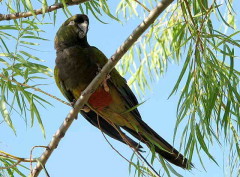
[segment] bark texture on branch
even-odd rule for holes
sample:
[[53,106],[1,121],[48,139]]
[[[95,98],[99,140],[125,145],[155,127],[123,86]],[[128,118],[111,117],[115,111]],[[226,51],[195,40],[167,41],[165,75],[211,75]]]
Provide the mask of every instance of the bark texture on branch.
[[[26,12],[19,12],[12,14],[0,14],[0,21],[16,19],[30,17],[28,16],[33,16],[33,13],[30,11]],[[45,9],[41,8],[39,9],[34,10],[35,15],[43,14],[44,10],[45,10],[45,13],[54,11],[55,10],[59,9],[64,7],[63,3],[57,3],[55,4],[54,4],[45,8]],[[71,6],[75,5],[89,1],[90,0],[74,0],[76,1],[71,1],[65,4],[67,4],[67,6]]]
[[107,75],[114,67],[121,58],[137,40],[146,30],[156,19],[174,0],[162,0],[162,1],[158,3],[158,4],[149,14],[143,21],[132,33],[125,41],[117,50],[114,55],[110,58],[108,62],[102,69],[99,73],[88,86],[84,91],[77,101],[76,101],[74,109],[72,109],[64,121],[53,137],[51,142],[49,143],[48,147],[39,159],[41,163],[38,163],[33,170],[32,175],[33,177],[37,177],[42,169],[42,165],[40,164],[45,165],[48,159],[52,153],[59,143],[62,137],[63,137],[77,115],[80,110],[87,101],[91,95],[102,82]]

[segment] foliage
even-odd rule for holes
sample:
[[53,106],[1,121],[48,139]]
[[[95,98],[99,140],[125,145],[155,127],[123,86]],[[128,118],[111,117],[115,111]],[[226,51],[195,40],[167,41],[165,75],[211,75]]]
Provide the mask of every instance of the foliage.
[[[40,79],[44,79],[43,75],[50,76],[51,70],[45,66],[40,63],[44,60],[30,54],[27,50],[34,50],[33,46],[40,45],[33,40],[47,40],[38,36],[43,31],[37,27],[42,24],[37,22],[33,21],[19,19],[21,20],[14,20],[14,25],[4,25],[0,26],[1,32],[0,30],[1,37],[0,35],[1,48],[0,59],[2,64],[1,69],[2,70],[1,77],[1,98],[0,102],[1,106],[1,112],[3,117],[5,121],[13,130],[16,134],[16,132],[10,116],[11,112],[14,111],[25,117],[29,110],[31,115],[30,117],[31,127],[34,122],[34,117],[36,117],[41,128],[44,134],[45,134],[41,119],[37,108],[36,103],[49,103],[37,95],[26,89],[28,88],[11,82],[11,80],[20,82],[24,84]],[[11,44],[15,43],[15,45],[11,47],[10,42]],[[19,110],[16,109],[18,106]]]
[[[240,19],[232,0],[225,1],[209,0],[179,0],[167,9],[164,13],[134,45],[118,64],[118,70],[124,75],[131,75],[129,82],[140,95],[151,87],[151,83],[158,79],[166,72],[169,63],[176,63],[182,65],[182,70],[169,97],[181,90],[178,104],[176,124],[174,138],[180,131],[182,140],[180,148],[184,149],[184,154],[191,160],[194,153],[198,155],[204,169],[200,154],[205,153],[208,157],[217,163],[208,148],[209,146],[229,144],[229,156],[233,159],[229,163],[231,176],[239,175],[240,161],[239,129],[240,121],[239,109],[240,105],[239,84],[240,73],[239,68],[239,32],[236,21]],[[21,83],[35,87],[39,80],[44,84],[46,79],[51,79],[51,70],[43,64],[43,60],[31,54],[31,50],[37,50],[38,43],[46,39],[41,37],[44,32],[41,28],[45,25],[44,20],[46,15],[50,15],[53,25],[57,18],[57,13],[61,13],[61,10],[41,15],[13,20],[9,22],[1,22],[0,31],[0,60],[1,71],[0,88],[1,92],[0,103],[0,108],[3,119],[15,133],[14,122],[10,112],[16,111],[27,122],[32,126],[36,119],[44,135],[44,128],[39,111],[39,107],[50,103],[41,98],[38,93],[33,92],[29,87],[17,84]],[[116,15],[113,14],[106,0],[91,0],[79,5],[81,13],[92,13],[102,24],[101,16],[105,15],[114,20],[124,19],[122,23],[128,23],[128,19],[135,17],[142,18],[149,13],[144,7],[151,9],[155,6],[157,1],[151,0],[142,0],[140,5],[139,1],[121,0],[116,10]],[[1,2],[1,6],[7,7],[7,13],[30,11],[34,14],[34,10],[41,7],[45,8],[54,3],[63,3],[63,12],[69,17],[72,13],[68,8],[68,3],[63,0],[57,0],[55,2],[40,0],[33,7],[32,0],[20,1],[5,0]],[[150,172],[137,161],[135,167],[136,175],[140,176]],[[160,159],[158,159],[162,164],[167,175],[176,174],[173,168]],[[14,163],[10,160],[0,158],[3,166],[8,166]],[[13,169],[20,175],[20,171],[15,167],[4,172],[13,177]],[[180,123],[184,126],[184,130],[178,130]]]
[[[228,148],[231,155],[232,161],[229,165],[232,172],[239,167],[239,163],[236,164],[240,157],[239,134],[240,117],[239,112],[239,77],[240,73],[237,58],[239,58],[239,42],[239,32],[236,28],[235,19],[235,13],[230,1],[225,4],[227,12],[227,21],[221,12],[225,9],[214,1],[187,1],[183,0],[172,6],[168,10],[152,27],[124,57],[120,62],[118,67],[122,74],[126,74],[130,73],[129,83],[137,90],[145,91],[153,81],[166,72],[167,68],[169,62],[179,63],[181,59],[185,58],[183,64],[182,70],[169,97],[178,91],[179,87],[183,86],[178,104],[177,113],[177,117],[174,135],[174,138],[178,131],[178,127],[182,123],[185,128],[181,131],[182,135],[182,139],[180,147],[184,149],[185,155],[191,160],[193,154],[196,150],[200,160],[202,162],[199,151],[206,153],[213,161],[217,163],[214,158],[208,150],[208,147],[217,143],[222,144],[224,143],[218,140],[223,137],[229,144]],[[217,31],[218,23],[214,22],[216,20],[222,22]],[[233,173],[232,176],[237,175]]]

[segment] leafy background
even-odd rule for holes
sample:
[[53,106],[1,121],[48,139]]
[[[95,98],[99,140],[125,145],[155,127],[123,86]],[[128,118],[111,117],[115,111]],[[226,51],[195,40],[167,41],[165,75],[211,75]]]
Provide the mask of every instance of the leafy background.
[[[175,1],[165,12],[136,43],[123,58],[118,65],[119,71],[127,78],[129,83],[142,101],[147,100],[139,109],[145,121],[170,142],[174,139],[174,145],[178,148],[192,160],[196,168],[189,173],[175,168],[182,176],[217,176],[237,176],[239,172],[239,159],[240,155],[239,138],[239,104],[240,100],[239,91],[239,23],[237,2],[229,1]],[[52,80],[52,71],[54,67],[55,53],[53,46],[54,35],[61,24],[71,14],[83,12],[89,14],[90,20],[89,43],[100,48],[109,58],[117,48],[149,12],[135,1],[123,1],[118,4],[111,1],[90,1],[78,7],[74,6],[57,12],[18,20],[2,21],[0,26],[1,96],[0,100],[2,119],[0,126],[0,143],[1,149],[11,154],[23,157],[29,157],[31,148],[35,145],[46,145],[61,123],[70,108],[49,97],[34,90],[15,83],[14,81],[40,88],[49,93],[63,99]],[[79,117],[47,164],[47,169],[51,176],[63,176],[79,173],[85,176],[127,176],[129,164],[114,152],[106,142],[98,130],[93,128]],[[53,4],[53,1],[40,1],[36,2],[26,1],[1,1],[1,7],[5,10],[0,13],[10,13],[26,11],[39,8],[45,5]],[[20,167],[2,171],[2,175],[19,175],[28,174],[28,170]],[[110,142],[126,157],[131,158],[132,152],[129,148],[114,141]],[[160,170],[161,174],[170,175],[175,173],[170,167],[163,168],[155,160],[154,167]],[[150,9],[154,7],[156,1],[140,1]],[[12,164],[11,160],[0,157],[3,167]],[[33,151],[36,157],[41,153],[43,149],[37,149]],[[130,168],[132,177],[135,172],[134,168]],[[145,153],[150,161],[152,156]],[[24,164],[28,169],[30,164]],[[143,174],[138,169],[137,174]]]

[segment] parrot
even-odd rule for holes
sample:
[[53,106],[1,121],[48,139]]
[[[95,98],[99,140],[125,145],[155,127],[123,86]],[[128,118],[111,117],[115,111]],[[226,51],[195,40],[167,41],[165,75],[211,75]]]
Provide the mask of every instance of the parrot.
[[[134,149],[141,152],[142,146],[133,139],[134,138],[147,145],[151,151],[152,147],[156,153],[169,162],[184,169],[190,169],[192,165],[187,158],[186,158],[171,145],[159,135],[149,126],[144,122],[137,108],[139,104],[137,99],[133,92],[128,85],[126,80],[121,76],[117,70],[114,67],[109,74],[100,85],[92,94],[84,107],[80,110],[80,114],[93,125],[109,136],[121,142],[131,146]],[[63,95],[69,102],[74,103],[81,95],[81,94],[108,61],[107,57],[97,48],[88,44],[87,35],[89,28],[89,19],[87,15],[83,14],[76,14],[68,19],[61,25],[56,34],[54,42],[54,46],[56,51],[56,56],[54,74],[56,84]],[[127,131],[133,138],[129,137],[126,133]]]

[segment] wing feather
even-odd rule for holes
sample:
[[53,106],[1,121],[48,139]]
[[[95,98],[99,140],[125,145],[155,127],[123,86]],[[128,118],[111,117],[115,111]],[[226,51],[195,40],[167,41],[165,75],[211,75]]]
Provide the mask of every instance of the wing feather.
[[[126,144],[126,143],[120,134],[119,131],[122,133],[119,127],[117,126],[119,130],[117,130],[100,116],[97,115],[94,111],[90,110],[89,112],[80,111],[81,115],[89,122],[96,127],[100,129],[106,134],[111,137],[121,142]],[[66,89],[64,85],[63,81],[60,80],[58,76],[59,71],[57,67],[55,67],[54,71],[54,75],[56,83],[61,92],[64,96],[69,102],[74,102],[75,99],[71,91]],[[126,136],[128,140],[128,142],[130,142],[137,148],[141,148],[141,146],[136,142],[130,138]]]

